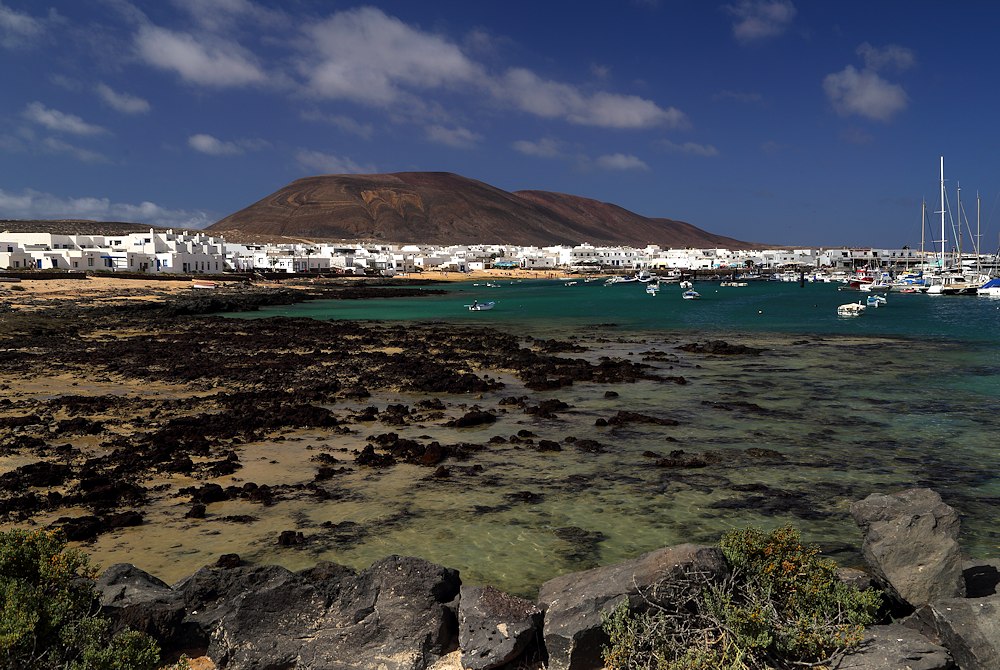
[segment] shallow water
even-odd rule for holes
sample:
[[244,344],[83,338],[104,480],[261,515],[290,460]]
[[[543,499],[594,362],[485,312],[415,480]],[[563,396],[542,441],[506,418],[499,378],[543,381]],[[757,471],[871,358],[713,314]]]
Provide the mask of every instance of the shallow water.
[[[100,537],[89,551],[103,564],[127,559],[171,582],[227,552],[298,569],[323,559],[361,568],[390,553],[416,555],[460,570],[465,583],[487,583],[531,597],[542,582],[561,573],[616,562],[671,543],[715,541],[723,530],[754,524],[770,528],[790,521],[837,559],[854,561],[861,536],[848,515],[849,504],[869,494],[930,485],[963,515],[963,546],[972,556],[1000,556],[1000,534],[994,522],[1000,501],[1000,457],[994,436],[1000,432],[1000,302],[979,297],[889,296],[889,305],[854,319],[836,318],[835,307],[860,295],[839,293],[833,285],[761,284],[739,289],[701,283],[702,301],[682,301],[675,286],[652,298],[637,285],[564,284],[540,281],[504,285],[495,289],[458,284],[450,295],[421,298],[310,303],[241,316],[255,318],[278,315],[332,318],[474,322],[531,336],[574,340],[588,351],[564,355],[597,361],[603,356],[644,360],[688,384],[651,381],[610,385],[579,383],[551,392],[533,392],[500,371],[482,371],[507,382],[504,389],[479,396],[441,396],[453,418],[476,406],[500,413],[496,424],[468,429],[445,428],[443,417],[405,425],[353,424],[350,436],[308,430],[241,446],[242,470],[214,482],[280,485],[313,481],[316,453],[331,454],[351,470],[322,483],[332,498],[322,501],[303,496],[268,507],[237,501],[212,504],[208,520],[183,519],[190,502],[176,491],[197,481],[168,476],[143,525]],[[402,464],[386,469],[354,468],[352,450],[364,448],[368,436],[389,432],[417,440],[480,445],[467,461],[447,461],[451,477],[434,479],[430,468]],[[677,345],[711,338],[763,348],[761,356],[713,356],[680,351]],[[525,395],[531,404],[554,397],[571,405],[552,419],[540,419],[500,400]],[[621,409],[679,421],[679,425],[594,426]],[[429,395],[383,393],[361,402],[329,406],[342,417],[365,405],[415,404]],[[677,450],[706,458],[706,467],[668,467],[656,463]],[[310,540],[303,548],[278,548],[273,541],[280,531],[295,528]],[[492,312],[470,312],[461,307],[473,298],[499,301]],[[221,521],[222,516],[254,515],[250,525]],[[542,439],[558,441],[561,452],[537,451]],[[579,439],[596,440],[600,449],[579,450]],[[524,429],[535,436],[515,442],[508,439]]]
[[[541,281],[503,284],[498,288],[458,284],[450,295],[415,299],[326,302],[267,310],[262,313],[324,318],[471,321],[535,336],[575,340],[590,350],[581,356],[597,361],[601,356],[645,358],[690,382],[683,386],[647,381],[610,387],[584,384],[530,396],[559,398],[572,406],[554,421],[541,421],[513,410],[493,426],[466,431],[428,427],[397,430],[402,436],[482,443],[494,435],[509,436],[522,429],[561,443],[561,453],[537,452],[523,445],[494,445],[472,459],[484,472],[435,481],[405,465],[384,473],[354,474],[341,484],[361,499],[304,512],[308,523],[392,519],[384,530],[347,548],[321,550],[323,557],[363,565],[389,552],[414,553],[461,569],[466,581],[485,581],[524,594],[555,574],[623,559],[671,543],[714,540],[726,528],[794,522],[806,536],[849,562],[861,538],[847,512],[851,502],[874,492],[930,485],[963,514],[963,547],[975,556],[1000,556],[1000,534],[993,523],[1000,499],[1000,457],[994,437],[1000,427],[1000,302],[986,298],[890,295],[888,305],[852,319],[836,317],[836,305],[863,297],[825,285],[761,283],[739,288],[700,283],[701,301],[683,301],[674,286],[651,298],[636,284],[609,286]],[[678,352],[677,343],[719,338],[768,349],[761,357],[718,357]],[[680,425],[594,428],[594,421],[622,409],[678,420]],[[689,453],[722,452],[721,461],[702,468],[663,468],[652,464],[677,448]],[[494,408],[501,397],[525,393],[514,381],[506,390],[474,400],[481,407]],[[604,445],[604,453],[580,452],[566,438],[592,438]],[[473,298],[498,301],[495,310],[472,313],[462,308]],[[750,446],[775,450],[784,460],[747,458]],[[524,490],[538,495],[525,500],[504,497]],[[606,389],[620,394],[606,400]]]

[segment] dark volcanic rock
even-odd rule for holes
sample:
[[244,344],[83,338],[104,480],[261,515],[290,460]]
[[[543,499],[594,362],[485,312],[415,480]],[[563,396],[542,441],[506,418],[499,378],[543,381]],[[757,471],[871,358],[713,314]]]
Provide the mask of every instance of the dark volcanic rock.
[[172,590],[165,583],[130,564],[114,564],[103,572],[96,582],[95,587],[101,607],[101,613],[111,619],[116,631],[127,627],[151,635],[162,644],[182,648],[191,644],[195,646],[205,641],[187,639],[183,623],[185,609],[182,595]]
[[692,343],[678,346],[677,348],[684,351],[695,353],[718,355],[742,355],[757,356],[761,354],[765,349],[756,348],[743,345],[731,344],[722,340],[711,340],[703,343]]
[[851,514],[864,533],[862,550],[866,561],[876,577],[896,598],[914,607],[919,607],[939,599],[965,595],[960,548],[957,542],[960,522],[955,510],[943,502],[938,494],[929,489],[910,489],[894,495],[873,494],[851,506]]
[[491,424],[496,421],[496,416],[489,412],[478,410],[471,410],[461,417],[450,421],[445,424],[446,426],[460,428],[472,427]]
[[915,631],[897,623],[897,624],[869,626],[864,633],[864,640],[859,650],[846,656],[832,667],[839,670],[947,670],[954,667],[949,651]]
[[[457,572],[418,559],[391,556],[356,574],[340,565],[287,575],[252,585],[228,603],[212,634],[208,655],[226,668],[296,668],[300,670],[424,670],[452,645],[457,632],[453,613],[447,607],[459,593],[460,583]],[[246,569],[238,568],[220,572],[232,574]]]
[[517,660],[524,650],[540,636],[543,616],[543,610],[532,602],[507,594],[492,587],[472,587],[462,586],[458,614],[459,645],[462,652],[462,667],[471,670],[490,670]]

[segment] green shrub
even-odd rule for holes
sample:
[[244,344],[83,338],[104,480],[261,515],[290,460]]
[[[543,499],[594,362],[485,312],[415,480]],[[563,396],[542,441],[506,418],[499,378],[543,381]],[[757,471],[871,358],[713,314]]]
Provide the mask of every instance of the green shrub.
[[24,670],[153,670],[159,661],[159,648],[153,640],[144,634],[131,631],[110,635],[108,620],[98,617],[93,582],[96,572],[85,555],[77,550],[67,549],[65,539],[59,534],[43,531],[14,530],[0,533],[0,668]]
[[860,591],[842,583],[836,576],[836,563],[820,557],[818,548],[802,546],[797,531],[787,526],[768,533],[755,529],[728,532],[719,543],[731,573],[722,578],[691,574],[665,580],[644,595],[648,607],[634,614],[625,601],[606,617],[604,627],[611,641],[605,649],[604,658],[608,670],[754,670],[819,667],[861,645],[864,627],[874,622],[881,605],[881,595],[874,589]]

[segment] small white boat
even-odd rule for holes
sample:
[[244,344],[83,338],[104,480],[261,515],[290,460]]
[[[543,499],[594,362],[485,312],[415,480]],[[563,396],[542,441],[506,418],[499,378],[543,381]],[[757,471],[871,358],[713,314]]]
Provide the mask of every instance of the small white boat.
[[700,299],[700,294],[692,289],[688,289],[682,293],[682,299],[689,300]]
[[838,306],[837,311],[838,316],[860,316],[865,311],[866,306],[860,302],[854,303],[849,303]]
[[725,287],[744,287],[748,286],[748,282],[728,281],[724,281],[720,283],[720,286]]
[[887,304],[887,299],[885,295],[878,295],[875,294],[867,296],[866,301],[866,306],[876,308],[882,305]]
[[478,300],[474,300],[472,304],[465,305],[466,308],[471,311],[484,311],[493,309],[496,303],[492,301],[480,303]]
[[1000,296],[1000,278],[994,278],[977,288],[977,295]]
[[645,292],[650,295],[656,296],[659,289],[659,285],[650,283],[651,284],[646,284]]
[[213,281],[193,279],[191,286],[194,289],[214,289],[218,287],[217,283]]
[[692,289],[693,287],[693,282],[686,280],[682,280],[679,284],[680,288],[685,289]]

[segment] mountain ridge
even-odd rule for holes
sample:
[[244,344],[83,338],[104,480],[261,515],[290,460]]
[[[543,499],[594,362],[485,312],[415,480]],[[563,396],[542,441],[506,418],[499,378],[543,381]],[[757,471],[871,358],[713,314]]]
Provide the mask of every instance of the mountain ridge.
[[388,243],[440,244],[511,244],[525,246],[590,243],[598,245],[723,247],[752,249],[773,246],[716,235],[686,222],[642,216],[617,205],[575,195],[534,190],[508,192],[481,181],[448,172],[401,172],[378,174],[322,175],[300,178],[206,228],[208,232],[323,239],[372,240]]

